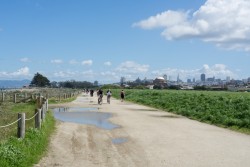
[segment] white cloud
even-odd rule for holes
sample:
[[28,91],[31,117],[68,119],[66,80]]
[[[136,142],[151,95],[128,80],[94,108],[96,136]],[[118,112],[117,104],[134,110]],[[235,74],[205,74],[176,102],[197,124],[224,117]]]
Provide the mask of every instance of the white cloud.
[[113,64],[109,61],[103,63],[105,64],[103,65],[107,66],[111,66]]
[[145,20],[143,20],[137,23],[135,23],[131,26],[136,27],[140,27],[146,29],[150,29],[162,27],[165,28],[165,27],[169,27],[173,26],[177,24],[180,24],[186,21],[187,19],[187,13],[180,11],[173,11],[169,10],[156,15],[157,16],[152,16]]
[[93,62],[92,60],[84,60],[86,61],[82,61],[82,65],[86,65],[90,66],[94,63]]
[[56,77],[63,78],[67,78],[74,77],[77,73],[78,72],[66,71],[58,71],[60,72],[55,72],[54,75]]
[[56,64],[62,64],[63,62],[63,61],[59,59],[54,59],[56,60],[51,60],[51,63]]
[[250,0],[207,0],[205,4],[201,6],[198,10],[192,13],[188,11],[187,12],[179,11],[173,11],[169,10],[156,15],[157,16],[152,16],[145,20],[133,24],[133,26],[140,27],[146,29],[158,28],[162,28],[165,30],[161,34],[168,40],[180,39],[187,38],[199,38],[206,42],[211,42],[216,44],[217,46],[229,49],[241,50],[250,51],[250,18],[249,20],[250,12]]
[[81,72],[82,75],[90,77],[88,76],[92,76],[91,77],[95,75],[95,74],[92,70],[89,70]]
[[121,63],[117,69],[116,67],[116,71],[126,73],[130,73],[134,74],[139,73],[144,73],[148,71],[149,69],[149,65],[144,65],[138,64],[132,61],[128,61]]
[[121,76],[118,76],[116,72],[108,71],[104,72],[99,73],[101,74],[101,75],[104,79],[102,80],[107,80],[108,81],[112,80],[116,80],[116,81],[120,79]]
[[74,60],[70,60],[69,64],[74,65],[80,63],[78,62],[77,61],[73,59]]
[[15,79],[22,77],[25,77],[30,76],[30,71],[28,67],[25,67],[21,68],[14,72],[5,72],[7,71],[0,72],[0,78],[4,78]]
[[16,72],[10,73],[10,75],[15,76],[28,76],[29,74],[29,68],[28,67],[24,67],[22,68],[17,70]]
[[30,62],[29,58],[25,57],[23,58],[21,58],[20,61],[23,62]]
[[53,75],[56,79],[63,80],[74,79],[82,81],[85,80],[83,81],[88,81],[90,79],[94,79],[96,75],[96,73],[95,72],[91,70],[83,71],[74,71],[68,70],[66,71],[59,71],[54,73]]
[[182,69],[170,68],[159,70],[152,71],[152,75],[156,76],[155,77],[159,76],[163,76],[165,74],[170,77],[171,77],[172,80],[176,80],[174,79],[179,75],[181,79],[187,80],[188,78],[191,79],[193,78],[200,79],[200,75],[203,73],[206,74],[206,77],[212,77],[224,79],[228,76],[229,76],[232,78],[237,78],[237,75],[226,66],[227,65],[221,64],[216,64],[210,67],[209,65],[205,64],[199,69],[194,69],[190,70]]

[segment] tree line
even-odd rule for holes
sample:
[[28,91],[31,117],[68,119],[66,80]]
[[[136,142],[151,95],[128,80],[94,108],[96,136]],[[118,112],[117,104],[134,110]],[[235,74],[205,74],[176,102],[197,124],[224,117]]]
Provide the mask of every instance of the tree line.
[[94,85],[98,85],[96,83],[94,84],[90,82],[86,81],[77,81],[73,80],[67,81],[62,81],[58,82],[54,81],[50,82],[50,81],[47,77],[42,75],[43,74],[37,73],[36,73],[33,78],[30,84],[30,87],[44,87],[61,88],[71,88],[78,89],[89,88],[98,87]]

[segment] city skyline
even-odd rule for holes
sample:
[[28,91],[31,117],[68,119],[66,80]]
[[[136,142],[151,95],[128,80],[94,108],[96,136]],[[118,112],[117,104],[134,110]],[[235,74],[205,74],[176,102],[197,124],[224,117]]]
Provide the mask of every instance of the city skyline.
[[207,77],[212,77],[224,79],[228,76],[232,79],[245,79],[250,77],[250,46],[248,42],[250,38],[250,22],[248,18],[250,14],[250,1],[242,0],[196,0],[189,2],[185,0],[147,1],[140,0],[136,1],[129,0],[120,2],[114,0],[102,1],[95,0],[89,1],[76,0],[72,2],[68,0],[15,0],[11,1],[3,0],[0,5],[0,80],[18,80],[27,79],[31,80],[35,73],[39,72],[51,81],[58,81],[73,80],[93,82],[97,80],[101,83],[112,83],[118,81],[123,76],[130,80],[147,77],[152,79],[165,74],[172,78],[179,76],[183,80],[199,78],[201,73],[205,73]]

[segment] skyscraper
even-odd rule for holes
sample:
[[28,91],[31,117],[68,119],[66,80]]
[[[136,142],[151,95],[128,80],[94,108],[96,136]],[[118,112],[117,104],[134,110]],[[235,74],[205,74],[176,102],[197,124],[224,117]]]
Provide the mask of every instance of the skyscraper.
[[207,81],[206,80],[205,74],[201,74],[201,81],[203,82]]
[[167,74],[163,75],[163,77],[165,80],[166,82],[167,80],[167,75],[165,75]]

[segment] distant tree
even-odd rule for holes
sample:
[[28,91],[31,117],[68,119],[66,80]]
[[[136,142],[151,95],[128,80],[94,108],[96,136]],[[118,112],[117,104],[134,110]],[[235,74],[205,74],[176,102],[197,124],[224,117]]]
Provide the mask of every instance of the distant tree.
[[31,82],[31,85],[34,86],[41,87],[50,86],[50,81],[47,79],[48,78],[38,73],[36,73],[33,78]]

